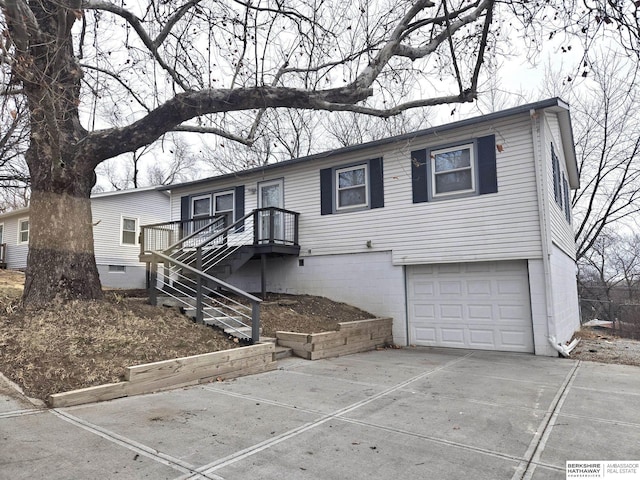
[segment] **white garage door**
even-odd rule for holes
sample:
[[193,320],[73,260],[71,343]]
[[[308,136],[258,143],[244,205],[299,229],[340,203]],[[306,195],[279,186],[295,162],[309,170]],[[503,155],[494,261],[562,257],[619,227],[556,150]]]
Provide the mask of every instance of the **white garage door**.
[[533,352],[533,338],[527,265],[525,261],[512,261],[407,266],[407,281],[409,316],[409,339],[411,344],[421,345],[522,352]]

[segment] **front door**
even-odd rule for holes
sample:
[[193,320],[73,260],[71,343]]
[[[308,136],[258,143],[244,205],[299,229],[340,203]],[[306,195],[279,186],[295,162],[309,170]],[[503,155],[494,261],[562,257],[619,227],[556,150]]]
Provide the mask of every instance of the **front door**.
[[[274,211],[268,210],[266,211],[261,211],[259,217],[260,241],[265,243],[271,240],[277,243],[282,243],[284,240],[284,224],[282,211]],[[259,208],[276,207],[274,208],[284,209],[283,182],[281,179],[259,183]]]

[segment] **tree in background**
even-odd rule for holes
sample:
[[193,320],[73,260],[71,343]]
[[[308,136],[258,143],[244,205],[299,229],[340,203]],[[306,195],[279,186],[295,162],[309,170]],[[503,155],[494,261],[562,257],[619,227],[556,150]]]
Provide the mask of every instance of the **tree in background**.
[[[25,99],[30,144],[25,154],[31,181],[30,244],[23,301],[29,304],[45,304],[56,298],[100,298],[102,294],[93,252],[92,223],[89,196],[95,181],[95,168],[107,159],[148,146],[170,131],[211,133],[227,139],[250,143],[250,134],[268,108],[281,108],[352,111],[385,117],[413,107],[473,100],[488,39],[494,0],[435,4],[430,1],[341,4],[339,8],[324,2],[254,3],[187,0],[176,6],[173,2],[138,2],[136,8],[101,0],[4,0],[0,2],[6,34],[2,52],[5,95]],[[407,101],[387,96],[385,86],[399,78],[408,78],[444,62],[457,67],[441,73],[452,76],[457,88],[445,94]],[[109,123],[119,126],[108,126],[100,118],[110,114]]]
[[[492,57],[503,53],[496,40],[502,31],[519,27],[521,37],[534,43],[544,36],[563,32],[578,35],[586,48],[597,37],[614,33],[626,47],[634,49],[638,43],[633,6],[597,1],[591,6],[552,0],[541,5],[524,2],[497,3],[492,0],[421,0],[340,2],[297,0],[292,2],[183,0],[179,2],[139,1],[134,6],[103,0],[0,0],[5,36],[0,50],[6,114],[16,105],[25,105],[24,123],[30,140],[24,155],[31,183],[30,246],[24,294],[25,304],[44,304],[56,298],[100,298],[101,290],[94,258],[89,196],[95,181],[95,170],[103,162],[129,152],[137,152],[171,132],[197,132],[251,146],[256,143],[258,132],[276,132],[269,120],[273,109],[323,110],[389,117],[414,108],[473,101],[477,96],[479,78],[488,48]],[[292,151],[303,151],[305,144],[294,145]],[[263,144],[267,154],[271,144]]]

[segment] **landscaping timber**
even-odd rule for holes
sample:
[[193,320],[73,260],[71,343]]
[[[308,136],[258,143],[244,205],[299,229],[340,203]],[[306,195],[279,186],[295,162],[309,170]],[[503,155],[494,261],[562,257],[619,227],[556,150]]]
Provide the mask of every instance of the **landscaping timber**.
[[292,332],[276,332],[276,336],[278,345],[291,348],[296,356],[311,360],[334,357],[371,350],[379,347],[393,344],[392,327],[392,318],[376,318],[371,319],[339,323],[336,331],[309,334]]
[[166,390],[218,380],[224,380],[241,376],[269,371],[276,368],[274,343],[266,343],[216,352],[128,367],[125,376],[125,381],[49,395],[46,403],[53,408],[65,407]]

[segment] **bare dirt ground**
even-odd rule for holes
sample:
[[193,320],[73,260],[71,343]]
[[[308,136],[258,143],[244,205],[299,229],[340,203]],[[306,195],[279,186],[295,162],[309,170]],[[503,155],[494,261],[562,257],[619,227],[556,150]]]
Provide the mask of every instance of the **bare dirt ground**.
[[612,335],[604,329],[596,329],[584,328],[575,334],[575,337],[580,338],[580,342],[571,354],[571,358],[595,362],[623,364],[640,366],[640,341],[617,337]]
[[[25,276],[19,272],[0,270],[0,372],[21,387],[28,396],[43,399],[49,394],[122,380],[126,367],[146,363],[238,347],[240,344],[217,329],[195,324],[175,308],[148,306],[144,291],[106,291],[103,301],[74,301],[42,310],[24,308],[19,303]],[[261,306],[263,335],[271,336],[278,330],[314,333],[336,329],[338,322],[372,318],[372,315],[351,306],[319,297],[272,295]]]

